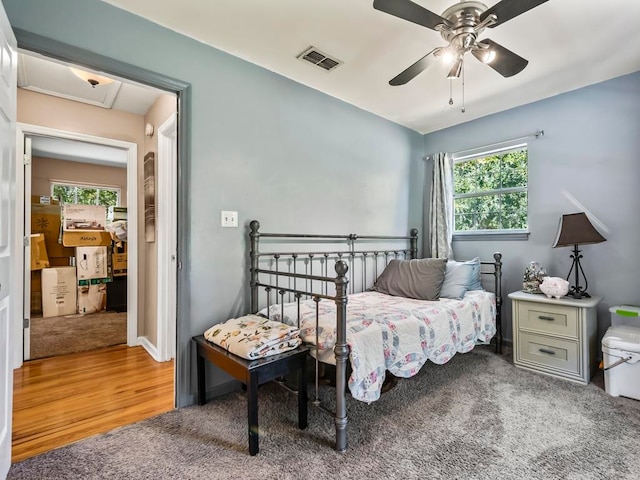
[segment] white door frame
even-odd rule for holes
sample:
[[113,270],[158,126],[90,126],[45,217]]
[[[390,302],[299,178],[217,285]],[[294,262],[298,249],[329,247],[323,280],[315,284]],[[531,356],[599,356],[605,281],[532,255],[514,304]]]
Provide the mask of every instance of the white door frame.
[[[30,179],[24,178],[24,136],[43,136],[73,140],[118,148],[127,151],[127,205],[128,223],[127,227],[128,241],[135,247],[128,249],[128,259],[127,272],[128,276],[127,289],[127,345],[132,346],[139,345],[137,331],[138,307],[138,294],[137,290],[138,282],[138,224],[137,219],[138,205],[138,183],[137,178],[138,172],[137,143],[129,142],[23,123],[17,123],[16,184],[16,213],[25,212],[29,217],[23,217],[23,222],[24,230],[16,229],[14,241],[19,245],[23,245],[23,235],[30,235],[30,223],[24,220],[30,217],[30,202],[25,195],[25,181],[30,183]],[[13,346],[20,348],[14,348],[14,368],[21,367],[24,356],[23,346],[23,315],[15,315]],[[22,277],[17,279],[16,285],[26,285],[23,264],[24,260],[22,256],[13,259],[16,264],[15,270],[23,272]],[[24,297],[30,298],[26,295],[21,299],[19,295],[17,299],[23,303],[17,311],[24,312],[26,308]]]
[[175,358],[176,340],[177,260],[177,114],[173,113],[157,130],[158,134],[158,155],[157,168],[158,178],[157,189],[156,216],[158,224],[157,253],[158,276],[157,287],[157,361],[167,361]]
[[[30,200],[32,187],[31,182],[23,182],[27,178],[32,179],[31,170],[31,138],[26,136],[20,135],[20,131],[17,127],[17,156],[22,153],[23,163],[20,165],[16,164],[16,171],[20,172],[17,178],[16,191],[23,185],[24,191],[22,196],[25,200],[25,207],[20,211],[25,212],[21,222],[16,224],[24,228],[24,237],[28,239],[31,233],[30,226],[30,221],[26,221],[31,218],[31,205]],[[30,318],[31,296],[31,257],[30,240],[22,242],[23,248],[22,256],[24,260],[22,269],[24,277],[23,300],[23,310],[21,320]],[[30,360],[30,322],[23,324],[23,343],[21,360]],[[24,148],[20,153],[20,147]],[[15,352],[20,350],[16,347]]]

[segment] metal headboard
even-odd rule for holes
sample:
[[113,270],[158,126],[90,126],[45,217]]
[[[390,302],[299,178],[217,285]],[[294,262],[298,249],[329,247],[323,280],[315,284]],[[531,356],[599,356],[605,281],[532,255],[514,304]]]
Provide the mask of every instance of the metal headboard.
[[[330,291],[329,287],[335,280],[340,262],[345,263],[339,267],[350,271],[347,293],[352,294],[368,289],[391,259],[412,259],[417,258],[418,229],[412,229],[409,236],[379,236],[350,234],[345,235],[297,234],[267,233],[259,232],[260,223],[254,219],[250,224],[251,262],[251,312],[257,312],[260,306],[259,287],[265,288],[270,293],[307,296],[333,299],[334,290]],[[285,245],[302,244],[308,247],[322,245],[324,249],[296,251],[260,251],[261,242],[277,239],[277,246]],[[270,275],[273,282],[266,283],[260,278],[261,274]],[[282,277],[291,279],[287,284],[278,283]],[[385,248],[381,248],[376,242],[386,242]],[[299,281],[305,281],[301,286]],[[268,268],[264,268],[265,261]]]

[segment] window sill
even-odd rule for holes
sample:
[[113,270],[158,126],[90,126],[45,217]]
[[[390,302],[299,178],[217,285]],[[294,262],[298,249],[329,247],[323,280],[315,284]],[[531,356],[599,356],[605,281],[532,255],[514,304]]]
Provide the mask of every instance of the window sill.
[[529,232],[474,232],[472,233],[457,233],[453,234],[453,241],[527,241],[529,236]]

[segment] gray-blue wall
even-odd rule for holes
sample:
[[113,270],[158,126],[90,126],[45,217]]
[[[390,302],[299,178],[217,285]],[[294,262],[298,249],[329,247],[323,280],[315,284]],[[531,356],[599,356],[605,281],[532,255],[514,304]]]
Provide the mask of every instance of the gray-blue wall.
[[[322,233],[407,234],[411,227],[422,228],[423,137],[419,134],[357,108],[97,0],[3,0],[12,26],[192,84],[190,137],[191,154],[191,170],[187,172],[191,219],[186,258],[181,259],[190,279],[189,305],[181,305],[178,326],[184,337],[199,334],[214,323],[245,312],[248,287],[246,283],[247,257],[246,226],[251,219],[259,219],[265,231]],[[190,368],[192,360],[188,340],[178,344],[178,405],[192,403],[195,386]],[[241,229],[220,228],[220,210],[238,210]],[[223,381],[225,377],[214,378],[212,383]]]
[[[458,151],[526,135],[542,128],[546,135],[529,143],[529,228],[531,233],[527,241],[456,241],[453,246],[456,259],[467,259],[479,254],[488,259],[493,251],[502,251],[504,261],[504,294],[521,289],[522,276],[528,263],[536,259],[551,275],[565,277],[571,265],[570,248],[552,248],[561,214],[581,211],[567,199],[566,192],[580,202],[604,224],[608,231],[601,231],[607,239],[605,243],[582,246],[583,266],[589,282],[588,290],[591,294],[604,297],[598,309],[598,321],[601,336],[610,323],[609,306],[625,304],[640,305],[640,186],[640,73],[635,73],[426,135],[424,139],[426,152]],[[511,305],[506,301],[505,334],[511,336]]]
[[[577,211],[562,193],[566,191],[596,215],[608,228],[606,243],[583,247],[584,263],[591,293],[604,296],[598,312],[602,334],[609,321],[608,306],[625,303],[640,304],[640,251],[636,246],[640,237],[639,207],[640,149],[640,74],[630,75],[427,135],[416,133],[96,0],[3,0],[13,26],[192,84],[190,147],[192,168],[187,173],[191,219],[185,264],[191,282],[187,305],[182,305],[178,329],[189,335],[201,333],[209,325],[246,311],[246,228],[224,229],[219,227],[220,210],[238,210],[241,226],[256,217],[268,231],[387,233],[405,234],[411,226],[422,227],[423,181],[428,176],[421,158],[425,152],[456,151],[504,140],[544,129],[544,138],[530,142],[529,218],[531,234],[528,241],[455,242],[456,258],[488,257],[496,250],[504,252],[504,293],[520,289],[523,270],[530,260],[537,260],[553,275],[564,276],[570,267],[569,248],[551,249],[560,214]],[[188,373],[192,364],[187,341],[178,345],[178,392],[180,405],[191,402],[194,385]],[[505,334],[510,337],[510,304],[506,301]]]

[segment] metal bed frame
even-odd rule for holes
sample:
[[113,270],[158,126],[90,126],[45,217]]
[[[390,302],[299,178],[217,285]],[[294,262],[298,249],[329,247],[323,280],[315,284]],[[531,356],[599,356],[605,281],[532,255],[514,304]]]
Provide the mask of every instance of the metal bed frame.
[[[271,297],[275,294],[277,304],[284,308],[285,297],[298,303],[298,314],[301,300],[311,298],[317,303],[322,299],[333,300],[336,305],[336,340],[334,349],[336,373],[336,403],[334,412],[321,408],[334,416],[335,430],[335,449],[343,453],[347,447],[347,363],[349,348],[346,339],[346,327],[348,294],[364,291],[371,285],[391,259],[417,259],[418,229],[412,229],[409,236],[359,236],[355,234],[339,235],[269,233],[259,232],[260,224],[256,219],[250,222],[250,263],[251,313],[260,311],[260,288],[264,289],[267,309],[271,304]],[[481,266],[491,266],[493,271],[482,271],[482,275],[493,275],[496,300],[496,327],[495,346],[497,354],[502,352],[501,314],[502,298],[501,294],[502,254],[494,253],[494,261],[482,261]],[[278,251],[278,247],[297,245],[319,245],[330,245],[331,249],[326,251]],[[277,251],[262,252],[260,247],[263,239]],[[318,356],[316,353],[316,406],[320,406],[318,398]],[[383,242],[392,248],[378,248],[377,242]],[[355,247],[361,243],[370,248],[359,250]],[[335,276],[328,272],[330,263],[335,271]],[[319,275],[313,273],[314,265],[321,270]],[[261,268],[261,262],[268,262],[268,268]],[[347,271],[351,271],[351,278],[347,277]]]

